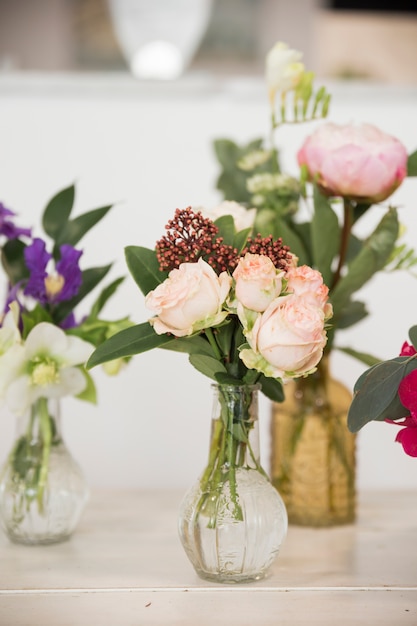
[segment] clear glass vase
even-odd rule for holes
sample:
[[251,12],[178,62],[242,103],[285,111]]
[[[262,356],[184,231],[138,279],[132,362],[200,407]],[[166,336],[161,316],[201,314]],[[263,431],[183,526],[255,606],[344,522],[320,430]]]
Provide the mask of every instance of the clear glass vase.
[[355,479],[356,475],[355,436],[347,429],[347,415],[353,395],[343,384],[333,378],[329,370],[329,359],[326,355],[320,363],[316,372],[308,377],[296,379],[285,385],[285,402],[272,405],[272,436],[271,469],[272,481],[282,496],[286,505],[290,524],[317,527],[331,526],[351,523],[355,521],[356,498]]
[[258,408],[258,386],[243,386],[213,385],[214,393],[213,415],[208,464],[197,483],[186,494],[181,505],[179,517],[179,534],[188,558],[201,578],[223,583],[243,583],[263,578],[277,555],[287,530],[287,516],[284,503],[260,464],[259,453]]
[[67,449],[63,441],[60,428],[59,400],[49,400],[42,398],[33,404],[27,414],[19,418],[17,438],[0,475],[0,517],[4,531],[12,541],[24,544],[48,544],[63,541],[72,534],[80,518],[88,498],[88,488],[82,471]]

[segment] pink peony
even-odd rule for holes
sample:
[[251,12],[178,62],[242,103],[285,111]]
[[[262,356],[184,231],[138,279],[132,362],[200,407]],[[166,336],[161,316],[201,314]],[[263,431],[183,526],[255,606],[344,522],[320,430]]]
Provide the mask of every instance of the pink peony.
[[200,258],[197,263],[182,263],[178,269],[173,269],[169,274],[168,278],[155,289],[147,294],[145,301],[146,307],[155,312],[157,316],[149,320],[157,334],[171,333],[178,337],[188,336],[202,329],[220,324],[227,317],[227,311],[223,311],[222,307],[229,292],[231,279],[225,271],[219,277],[207,262]]
[[372,203],[381,202],[391,195],[403,180],[407,173],[407,151],[399,140],[387,134],[370,124],[354,125],[337,125],[333,123],[326,123],[318,128],[314,133],[307,138],[297,155],[299,165],[307,167],[309,178],[316,181],[326,195],[333,196],[340,196],[359,201]]
[[284,272],[277,270],[269,257],[263,255],[247,253],[239,262],[233,273],[233,277],[236,281],[235,288],[236,297],[243,306],[254,311],[263,312],[276,297],[280,294],[282,287],[282,279]]
[[406,417],[401,421],[387,420],[389,422],[398,426],[404,427],[398,433],[396,437],[396,441],[402,444],[405,453],[413,457],[417,457],[417,370],[414,370],[402,380],[399,386],[398,392],[401,402],[406,408],[410,410],[410,415]]

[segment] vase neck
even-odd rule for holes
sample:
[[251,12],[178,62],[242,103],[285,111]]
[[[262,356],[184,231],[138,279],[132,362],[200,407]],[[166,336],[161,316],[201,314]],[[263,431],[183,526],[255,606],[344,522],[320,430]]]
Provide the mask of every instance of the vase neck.
[[242,386],[222,385],[213,385],[214,393],[210,450],[210,458],[215,450],[220,454],[221,466],[225,469],[232,467],[239,467],[260,468],[258,417],[258,396],[259,386],[255,385]]
[[49,437],[51,442],[56,443],[62,439],[60,413],[60,404],[59,399],[38,398],[28,409],[24,414],[18,418],[17,429],[19,436],[26,435],[33,441],[43,440]]

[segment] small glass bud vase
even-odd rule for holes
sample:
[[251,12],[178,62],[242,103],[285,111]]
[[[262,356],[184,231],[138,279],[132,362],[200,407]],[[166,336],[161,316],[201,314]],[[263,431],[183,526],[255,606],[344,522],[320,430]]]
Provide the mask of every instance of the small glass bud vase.
[[60,429],[59,400],[42,398],[32,405],[27,414],[18,419],[18,436],[0,475],[0,517],[4,531],[13,542],[24,544],[48,544],[63,541],[72,534],[80,518],[88,498],[88,488],[82,472],[64,444]]
[[179,534],[188,558],[201,578],[222,583],[245,583],[263,578],[277,555],[287,530],[287,516],[284,503],[260,464],[258,421],[258,386],[213,385],[214,393],[213,418],[208,463],[200,478],[184,497],[180,510],[179,521]]

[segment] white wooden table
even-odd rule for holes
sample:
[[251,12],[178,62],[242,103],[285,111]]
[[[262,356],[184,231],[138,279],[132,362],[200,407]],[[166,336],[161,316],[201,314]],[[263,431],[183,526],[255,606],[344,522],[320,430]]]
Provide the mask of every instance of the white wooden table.
[[333,625],[377,626],[417,625],[417,492],[373,492],[360,494],[358,520],[355,525],[328,529],[312,529],[290,526],[287,538],[268,578],[248,585],[217,585],[200,580],[188,562],[177,535],[177,513],[182,494],[174,491],[124,491],[94,492],[76,533],[69,541],[51,546],[29,547],[12,544],[4,535],[0,535],[0,626],[126,626],[178,625],[185,626],[262,626]]

